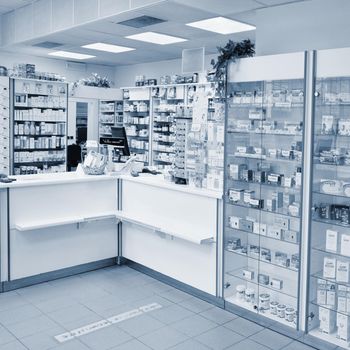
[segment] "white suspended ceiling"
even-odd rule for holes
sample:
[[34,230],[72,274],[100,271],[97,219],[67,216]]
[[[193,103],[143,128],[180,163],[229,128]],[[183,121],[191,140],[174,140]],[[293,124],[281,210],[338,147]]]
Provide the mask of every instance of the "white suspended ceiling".
[[[7,51],[47,57],[49,52],[61,50],[94,55],[97,57],[87,61],[91,63],[113,65],[125,65],[180,58],[183,49],[200,47],[205,46],[207,54],[218,52],[216,47],[223,45],[230,39],[237,41],[248,38],[255,40],[255,31],[226,35],[219,34],[186,26],[186,23],[197,21],[217,16],[222,16],[255,25],[255,11],[271,6],[279,6],[287,3],[307,1],[309,0],[135,0],[39,0],[35,1],[15,0],[0,0],[0,8],[7,8],[11,11],[2,15],[2,48]],[[178,36],[189,40],[185,42],[168,45],[159,45],[141,42],[124,38],[128,36],[140,33],[145,31],[153,31],[165,34]],[[121,53],[116,53],[99,52],[80,47],[95,42],[99,42],[131,47],[137,50]],[[165,22],[141,28],[134,28],[116,23],[143,15],[147,15],[165,20]],[[32,46],[45,41],[60,43],[60,47],[49,49]]]

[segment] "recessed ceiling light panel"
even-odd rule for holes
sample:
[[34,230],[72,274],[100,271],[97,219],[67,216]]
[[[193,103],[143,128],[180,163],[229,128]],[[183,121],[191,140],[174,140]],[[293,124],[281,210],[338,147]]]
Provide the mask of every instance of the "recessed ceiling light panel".
[[223,17],[216,17],[203,20],[189,23],[186,25],[193,27],[221,34],[230,34],[242,32],[246,31],[255,30],[256,28],[255,26]]
[[125,38],[147,42],[162,45],[172,44],[187,41],[187,39],[182,38],[163,34],[154,32],[143,32],[145,33],[141,33],[133,35],[128,36]]
[[90,44],[82,46],[84,48],[102,51],[114,53],[128,52],[129,51],[136,50],[133,48],[127,47],[109,44],[103,43],[93,43],[91,44]]
[[96,57],[96,56],[84,54],[72,52],[64,51],[54,51],[56,52],[51,52],[47,55],[58,57],[75,59],[79,60],[83,60],[92,58]]

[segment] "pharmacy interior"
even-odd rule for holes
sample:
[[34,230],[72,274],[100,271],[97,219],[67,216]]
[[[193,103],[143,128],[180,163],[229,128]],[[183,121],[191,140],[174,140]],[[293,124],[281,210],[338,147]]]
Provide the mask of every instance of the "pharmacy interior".
[[[195,1],[191,7],[192,15],[182,12],[191,6],[176,0],[151,2],[113,15],[99,2],[98,16],[85,24],[83,17],[58,33],[32,34],[33,38],[11,36],[11,16],[24,16],[27,9],[5,13],[2,27],[3,65],[0,69],[0,292],[5,293],[23,287],[108,266],[126,264],[240,316],[321,349],[350,348],[350,83],[350,45],[316,45],[291,43],[292,49],[273,50],[266,41],[268,36],[280,43],[265,27],[259,28],[262,19],[289,11],[300,11],[303,1],[271,5],[255,2],[256,27],[248,23],[253,10],[248,9],[233,22],[243,25],[240,31],[226,32],[220,25],[212,38],[186,40],[182,25],[205,37],[211,22],[199,23],[210,16],[204,11],[220,14],[228,8],[228,2],[220,1],[221,11]],[[22,41],[33,45],[22,49],[19,64],[12,50]],[[113,25],[120,28],[120,46],[112,45]],[[72,39],[67,50],[57,48],[58,42],[66,39],[71,29]],[[165,27],[166,21],[177,27],[179,37],[170,36],[172,26]],[[83,39],[81,25],[96,39]],[[153,25],[155,37],[142,36]],[[171,20],[171,9],[184,20]],[[45,6],[42,0],[28,5],[32,7]],[[152,46],[162,46],[163,50],[152,54]],[[215,45],[219,37],[222,48],[218,53]],[[286,21],[280,32],[291,30]],[[158,33],[168,27],[167,38]],[[28,63],[23,57],[32,50]],[[306,10],[313,11],[312,4],[306,4]],[[107,52],[103,59],[98,56],[101,51]],[[329,4],[323,0],[323,13]],[[222,61],[224,53],[232,55]],[[133,52],[146,49],[138,56]],[[216,16],[221,22],[229,19]],[[114,87],[109,77],[113,73]],[[234,41],[225,45],[232,36]]]

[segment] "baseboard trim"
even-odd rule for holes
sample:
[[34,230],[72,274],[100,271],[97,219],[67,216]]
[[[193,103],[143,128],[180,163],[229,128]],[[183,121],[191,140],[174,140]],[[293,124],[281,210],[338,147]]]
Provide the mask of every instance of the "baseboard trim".
[[222,298],[217,297],[184,283],[177,280],[173,278],[156,271],[145,266],[130,260],[126,260],[126,265],[136,270],[152,277],[175,288],[192,295],[200,299],[210,303],[220,308],[224,308],[224,302]]
[[19,279],[11,281],[2,282],[2,291],[5,292],[29,286],[50,281],[79,274],[107,267],[112,266],[117,264],[117,258],[109,258],[107,259],[101,260],[71,267],[58,270],[37,275]]

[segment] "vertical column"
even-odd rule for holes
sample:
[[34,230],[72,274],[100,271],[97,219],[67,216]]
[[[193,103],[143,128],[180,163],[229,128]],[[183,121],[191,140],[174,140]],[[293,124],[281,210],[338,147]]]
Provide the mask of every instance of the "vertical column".
[[304,101],[304,121],[303,154],[303,183],[302,181],[303,192],[301,236],[302,242],[301,246],[300,277],[299,308],[299,329],[304,332],[307,328],[308,312],[308,280],[309,274],[310,244],[311,206],[312,185],[313,143],[314,100],[315,80],[315,75],[316,51],[309,51],[305,53],[305,78]]

